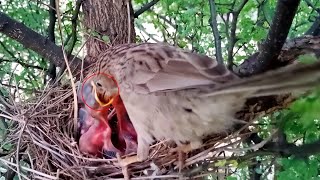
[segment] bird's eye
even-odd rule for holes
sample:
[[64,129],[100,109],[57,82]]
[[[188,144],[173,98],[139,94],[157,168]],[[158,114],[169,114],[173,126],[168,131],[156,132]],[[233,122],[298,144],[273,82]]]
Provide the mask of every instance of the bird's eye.
[[97,82],[97,84],[96,82],[97,86],[102,87],[101,83]]

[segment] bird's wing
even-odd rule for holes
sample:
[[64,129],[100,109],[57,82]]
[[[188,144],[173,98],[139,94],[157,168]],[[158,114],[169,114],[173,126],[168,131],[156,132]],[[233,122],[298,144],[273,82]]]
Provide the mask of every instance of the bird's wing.
[[207,85],[215,86],[233,80],[238,79],[238,77],[228,70],[224,65],[218,64],[216,60],[204,55],[197,54],[171,46],[163,44],[158,44],[146,43],[131,47],[126,50],[126,56],[124,61],[128,67],[123,70],[121,76],[125,81],[126,85],[131,87],[136,93],[141,93],[145,94],[157,92],[176,91],[176,90],[192,88]]
[[121,75],[126,85],[125,88],[129,87],[131,91],[144,94],[160,92],[164,92],[191,89],[207,89],[203,92],[205,96],[211,96],[219,94],[231,93],[250,92],[251,96],[259,96],[272,95],[280,93],[290,93],[297,89],[305,90],[315,86],[320,82],[320,61],[312,64],[301,64],[279,69],[261,74],[256,76],[241,79],[231,72],[223,64],[218,64],[216,60],[204,55],[194,53],[171,46],[160,44],[145,43],[138,45],[132,46],[126,49],[126,55],[122,58],[122,62],[126,62],[127,67],[122,68]]

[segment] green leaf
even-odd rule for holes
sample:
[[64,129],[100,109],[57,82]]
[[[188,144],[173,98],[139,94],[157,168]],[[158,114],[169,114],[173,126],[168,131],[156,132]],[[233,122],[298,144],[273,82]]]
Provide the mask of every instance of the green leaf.
[[219,161],[215,163],[215,166],[221,167],[226,165],[227,161],[228,160],[223,159],[225,160],[217,160]]
[[262,174],[263,172],[263,170],[262,169],[258,167],[259,168],[256,168],[254,169],[257,174]]
[[103,35],[102,38],[103,41],[107,43],[111,42],[110,41],[109,36],[105,35]]
[[229,176],[228,175],[227,180],[237,180],[237,178],[233,176]]
[[302,63],[309,64],[311,64],[317,61],[317,57],[313,54],[306,54],[304,55],[300,55],[297,60]]
[[238,161],[234,160],[229,161],[229,163],[234,167],[238,167]]
[[12,149],[13,145],[10,143],[4,143],[6,144],[2,145],[2,149],[7,150],[5,151],[10,151]]

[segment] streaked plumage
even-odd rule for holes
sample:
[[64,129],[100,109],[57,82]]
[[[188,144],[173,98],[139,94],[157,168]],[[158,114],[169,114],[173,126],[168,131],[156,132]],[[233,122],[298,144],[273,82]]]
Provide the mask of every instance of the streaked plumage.
[[[314,65],[296,65],[296,67],[290,67],[249,78],[241,79],[228,70],[225,66],[216,63],[217,61],[204,55],[197,54],[171,46],[160,44],[143,43],[145,44],[131,44],[115,46],[100,54],[96,67],[92,72],[97,73],[101,72],[110,74],[118,83],[121,97],[129,116],[138,135],[138,160],[143,160],[147,158],[150,144],[156,139],[169,139],[175,141],[178,145],[183,142],[190,142],[191,149],[196,149],[201,145],[203,137],[210,134],[227,132],[236,123],[241,121],[234,119],[234,114],[242,108],[247,98],[309,89],[319,83],[320,71],[320,63],[318,62]],[[93,83],[103,85],[97,92],[102,99],[111,98],[100,96],[106,94],[110,94],[110,90],[116,92],[115,87],[110,88],[110,81],[104,76],[100,75],[93,78]]]

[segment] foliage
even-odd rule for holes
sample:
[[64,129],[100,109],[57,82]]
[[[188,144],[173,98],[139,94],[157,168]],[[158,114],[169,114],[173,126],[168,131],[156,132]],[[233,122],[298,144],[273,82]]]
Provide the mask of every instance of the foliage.
[[319,179],[318,175],[319,173],[319,159],[318,159],[314,157],[309,159],[305,160],[290,158],[281,159],[279,163],[281,164],[284,170],[278,173],[277,175],[279,180],[284,180],[289,179],[294,180],[307,179],[312,180]]
[[[176,1],[168,0],[162,0],[151,10],[144,13],[136,22],[136,26],[137,32],[143,31],[147,28],[154,28],[157,32],[157,36],[153,33],[147,35],[140,38],[153,41],[162,41],[185,48],[188,48],[198,52],[204,53],[211,56],[215,56],[213,34],[209,22],[211,17],[208,0],[198,0],[188,1],[180,0]],[[236,38],[235,36],[236,43],[233,52],[235,63],[240,62],[250,55],[258,50],[258,46],[266,36],[272,20],[276,4],[276,0],[258,0],[256,1],[248,1],[240,13],[237,23]],[[232,13],[239,5],[241,1],[222,0],[215,1],[217,5],[218,21],[218,27],[222,43],[222,51],[224,59],[226,60],[228,51],[232,37],[230,38],[232,22]],[[298,11],[295,17],[289,36],[291,38],[303,35],[311,25],[317,15],[316,11],[302,1]],[[136,0],[136,3],[140,5],[148,1]],[[312,1],[315,5],[317,1]]]
[[[8,86],[13,86],[17,84],[19,88],[24,89],[21,92],[27,93],[28,96],[32,95],[32,90],[39,90],[44,87],[43,81],[45,72],[48,68],[49,62],[31,50],[25,48],[20,44],[0,33],[0,79],[2,86],[0,86],[0,91],[6,91]],[[42,35],[48,37],[49,14],[48,12],[49,0],[43,1],[25,1],[12,0],[1,2],[0,11],[5,13],[12,18],[21,22],[30,28]],[[75,2],[71,1],[65,3],[61,8],[63,12],[62,22],[63,26],[62,31],[63,35],[67,35],[63,39],[68,51],[68,46],[72,40],[70,40],[72,30],[71,23],[71,19]],[[58,29],[56,25],[54,30],[55,36],[56,44],[61,45],[61,38]],[[79,48],[81,43],[78,41],[76,44],[76,50]],[[77,39],[81,39],[79,33]]]
[[[284,131],[286,134],[289,142],[295,142],[298,144],[312,143],[320,138],[320,130],[319,132],[320,125],[319,121],[320,113],[319,108],[320,110],[320,92],[319,90],[306,97],[301,98],[294,103],[289,110],[283,112],[279,115],[278,120],[283,126]],[[290,176],[290,179],[318,179],[319,165],[319,156],[312,156],[306,159],[298,159],[295,157],[284,158],[280,159],[280,163],[284,171],[278,173],[279,179],[288,179]]]

